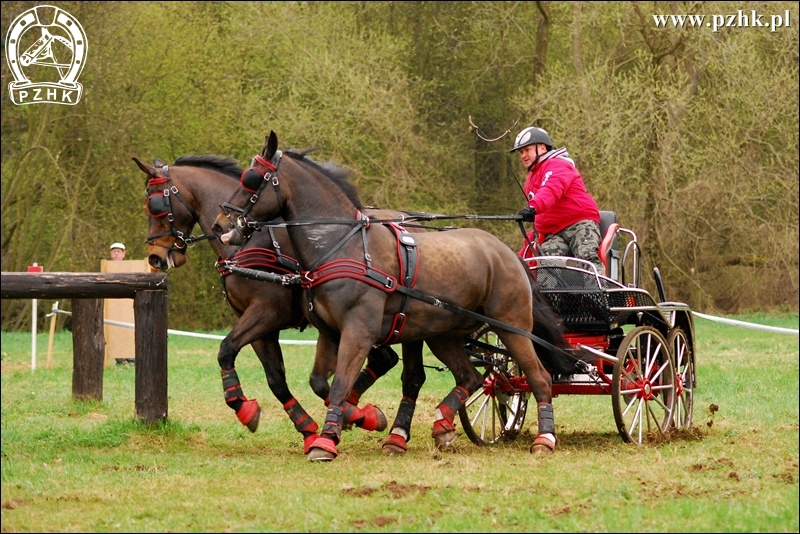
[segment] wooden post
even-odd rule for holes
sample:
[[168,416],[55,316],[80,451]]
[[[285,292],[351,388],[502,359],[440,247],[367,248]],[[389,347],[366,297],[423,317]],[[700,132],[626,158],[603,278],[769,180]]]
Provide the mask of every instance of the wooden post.
[[73,397],[102,399],[102,382],[104,365],[103,304],[102,298],[133,298],[135,318],[137,324],[135,344],[137,353],[135,394],[136,416],[145,423],[164,421],[167,416],[167,276],[162,273],[70,273],[64,272],[38,273],[2,272],[0,298],[45,298],[50,299],[73,298]]
[[103,331],[103,301],[99,299],[75,299],[73,303],[73,377],[72,392],[73,398],[103,400],[103,380],[105,341]]
[[136,363],[135,368],[135,405],[136,417],[144,423],[166,422],[167,416],[167,387],[168,383],[167,372],[167,337],[167,291],[142,290],[137,292],[134,298],[135,342]]

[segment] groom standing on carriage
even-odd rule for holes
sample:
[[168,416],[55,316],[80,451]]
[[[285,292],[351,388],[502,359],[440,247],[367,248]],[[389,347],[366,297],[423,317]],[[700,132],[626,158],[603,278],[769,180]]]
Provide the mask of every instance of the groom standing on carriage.
[[524,221],[534,223],[534,230],[528,233],[526,243],[518,255],[525,259],[536,255],[529,244],[536,244],[538,234],[538,248],[541,255],[571,256],[591,262],[600,274],[606,274],[606,269],[599,256],[599,248],[601,240],[598,206],[586,189],[583,179],[564,147],[554,150],[549,134],[543,128],[529,127],[524,129],[517,135],[512,152],[519,151],[521,161],[529,172],[524,188],[527,204],[519,213]]

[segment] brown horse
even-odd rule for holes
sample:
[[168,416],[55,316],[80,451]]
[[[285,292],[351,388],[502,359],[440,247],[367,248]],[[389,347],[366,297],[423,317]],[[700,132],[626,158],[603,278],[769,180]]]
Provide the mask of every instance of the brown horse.
[[[307,324],[301,306],[300,289],[247,278],[231,273],[229,265],[293,275],[299,269],[286,229],[276,229],[257,233],[243,247],[224,246],[210,230],[220,203],[237,191],[243,170],[232,160],[215,156],[185,156],[168,166],[157,159],[152,167],[133,158],[141,170],[147,174],[146,207],[149,215],[148,260],[151,266],[166,271],[186,263],[187,244],[207,238],[220,259],[217,265],[228,302],[238,317],[232,330],[221,342],[218,355],[226,403],[235,411],[241,423],[254,433],[257,429],[261,411],[258,401],[245,397],[234,366],[237,355],[248,343],[252,346],[263,366],[269,386],[303,437],[305,454],[317,434],[318,426],[288,389],[279,337],[280,331],[291,328],[304,328]],[[370,351],[367,367],[361,372],[348,399],[347,421],[366,430],[382,430],[388,425],[382,412],[371,404],[357,409],[360,395],[398,362],[398,357],[391,349],[380,348]],[[312,390],[325,400],[329,392],[328,379],[333,372],[331,367],[311,377]],[[205,234],[195,239],[190,234],[197,223]],[[422,351],[421,344],[405,348],[411,350]],[[321,339],[326,346],[331,340]]]
[[243,188],[224,205],[213,230],[226,242],[235,242],[259,224],[254,222],[282,217],[303,269],[301,278],[310,321],[322,331],[339,335],[338,355],[326,354],[318,344],[316,366],[333,357],[337,361],[326,421],[308,456],[312,460],[331,460],[337,456],[345,400],[372,346],[400,342],[425,341],[435,356],[451,370],[457,385],[436,408],[432,435],[437,446],[445,447],[455,438],[454,417],[469,396],[481,385],[481,377],[464,350],[465,339],[487,321],[497,328],[497,335],[520,367],[538,404],[538,432],[530,452],[553,452],[556,442],[549,373],[539,360],[529,335],[534,329],[535,303],[545,302],[537,297],[535,283],[516,253],[490,233],[477,229],[461,229],[408,236],[391,223],[370,220],[362,211],[353,185],[341,183],[343,174],[294,153],[277,151],[277,136],[271,131],[258,160],[263,176],[242,176]]

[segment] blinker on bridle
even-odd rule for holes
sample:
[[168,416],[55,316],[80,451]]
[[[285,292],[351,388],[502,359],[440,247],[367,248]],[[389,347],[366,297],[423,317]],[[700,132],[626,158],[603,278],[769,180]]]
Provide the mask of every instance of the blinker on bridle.
[[[172,183],[167,165],[163,165],[161,169],[162,175],[150,177],[147,182],[146,197],[146,208],[149,215],[155,218],[166,217],[170,227],[169,232],[162,232],[148,235],[145,240],[152,245],[155,238],[166,236],[173,236],[175,240],[170,250],[175,250],[184,254],[188,246],[199,240],[217,238],[214,234],[203,235],[198,237],[187,235],[175,227],[174,218],[170,197],[175,197],[185,206],[195,221],[199,219],[198,215],[180,193],[177,187]],[[150,193],[149,189],[154,187],[161,188]]]
[[[249,221],[247,216],[268,183],[272,184],[278,197],[279,209],[282,210],[284,206],[284,200],[280,190],[277,172],[283,152],[278,149],[270,162],[260,155],[255,155],[251,162],[250,168],[244,171],[240,177],[240,186],[251,195],[245,207],[240,207],[227,202],[223,203],[220,207],[235,229],[247,239],[253,230],[258,228],[257,224]],[[247,227],[251,230],[244,234]]]

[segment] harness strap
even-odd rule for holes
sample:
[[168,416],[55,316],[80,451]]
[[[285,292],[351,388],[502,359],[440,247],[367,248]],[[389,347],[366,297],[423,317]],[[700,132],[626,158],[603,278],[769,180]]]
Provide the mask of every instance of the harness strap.
[[[199,220],[199,217],[190,204],[183,198],[178,189],[173,183],[169,174],[169,166],[165,164],[162,168],[162,172],[168,181],[168,187],[164,189],[164,196],[170,196],[170,191],[175,198],[176,198],[186,207],[194,220]],[[172,216],[171,212],[169,216]]]
[[554,352],[571,357],[571,355],[565,351],[531,333],[513,326],[453,304],[442,301],[432,296],[404,286],[398,286],[397,291],[407,294],[412,297],[438,307],[491,325],[497,328],[501,329],[524,336]]
[[345,236],[313,265],[307,272],[310,273],[316,272],[324,263],[329,258],[337,251],[354,235],[359,231],[363,231],[364,233],[362,237],[365,249],[365,259],[369,262],[371,262],[369,255],[366,251],[366,227],[368,223],[368,218],[358,209],[356,213],[359,223],[355,224]]
[[[418,252],[416,239],[405,229],[394,223],[389,223],[385,225],[394,231],[397,242],[397,251],[399,263],[399,277],[402,281],[403,287],[412,288],[416,281],[418,266]],[[407,293],[402,293],[402,297],[400,309],[395,315],[392,322],[388,336],[380,345],[389,345],[395,342],[399,338],[406,323],[407,317],[405,312],[408,302]]]
[[338,278],[349,278],[361,281],[388,293],[394,292],[398,286],[397,279],[377,269],[368,267],[362,262],[351,259],[339,259],[327,263],[314,271],[302,271],[300,284],[302,288],[309,289]]
[[254,247],[246,249],[239,250],[228,258],[218,260],[216,267],[219,273],[223,276],[227,276],[231,274],[231,264],[235,264],[242,268],[253,269],[267,269],[281,273],[288,274],[295,274],[300,272],[300,265],[298,261],[286,256],[278,256],[275,251],[261,247]]

